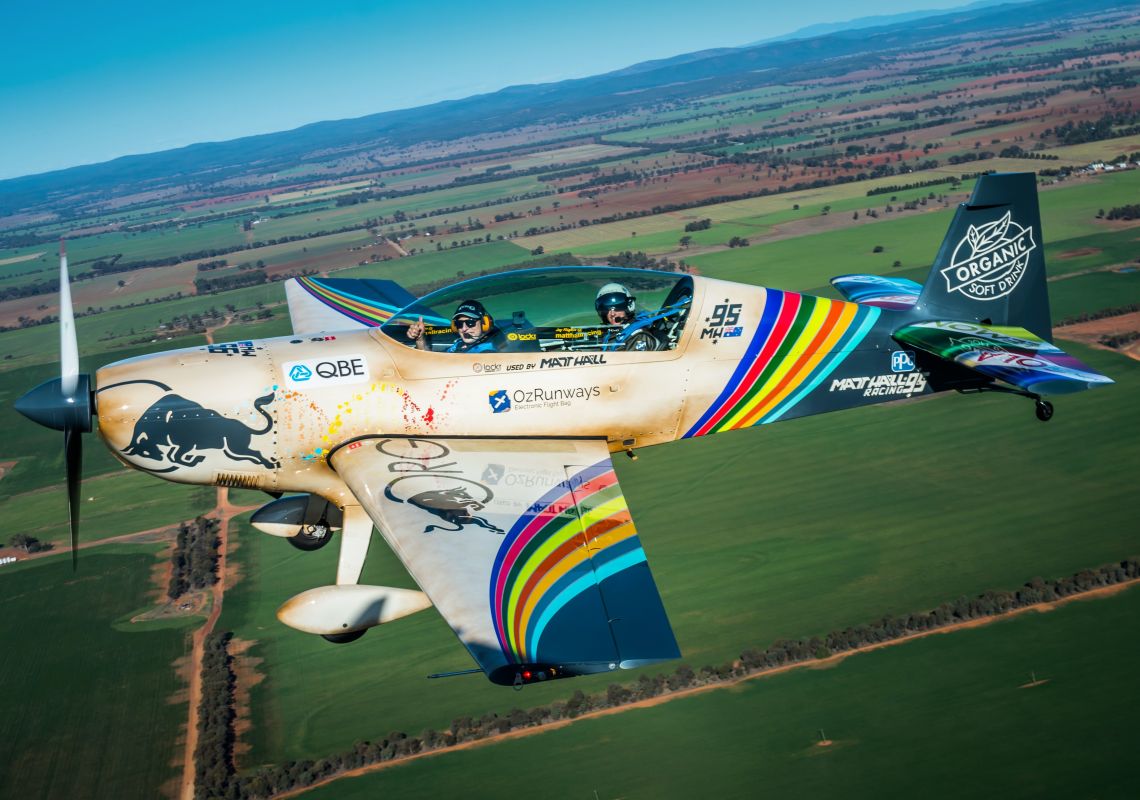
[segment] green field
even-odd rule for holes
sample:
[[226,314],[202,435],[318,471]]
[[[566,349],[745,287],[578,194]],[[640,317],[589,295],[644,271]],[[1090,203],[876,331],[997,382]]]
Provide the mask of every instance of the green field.
[[[215,489],[211,487],[193,487],[156,480],[148,474],[122,468],[110,474],[85,480],[82,486],[80,509],[81,542],[87,542],[167,526],[207,513],[215,506]],[[70,538],[66,488],[62,484],[29,493],[7,496],[6,536],[16,532],[28,534],[43,542],[54,542],[58,548],[65,547]],[[92,448],[104,448],[101,442],[92,440]],[[54,478],[58,480],[65,478],[62,469]]]
[[[1017,398],[951,396],[863,409],[644,450],[637,462],[618,461],[617,468],[685,659],[694,666],[725,662],[749,646],[766,646],[778,638],[811,636],[894,613],[925,609],[961,595],[1017,586],[1036,575],[1057,576],[1140,553],[1140,534],[1135,525],[1133,465],[1140,464],[1140,422],[1132,406],[1140,384],[1140,365],[1119,355],[1065,346],[1119,385],[1059,400],[1056,419],[1045,426],[1034,419],[1030,403]],[[254,689],[252,749],[242,767],[320,756],[395,731],[447,726],[453,718],[548,703],[578,690],[601,691],[614,678],[601,676],[532,687],[517,696],[474,676],[427,683],[425,674],[466,668],[471,662],[442,620],[431,610],[371,632],[359,642],[339,648],[285,628],[272,617],[275,608],[295,593],[333,579],[334,552],[299,553],[285,543],[243,528],[237,537],[242,582],[228,591],[222,625],[256,644],[267,679]],[[388,551],[375,543],[363,581],[408,586],[408,579]],[[362,702],[344,703],[344,685]],[[1086,535],[1090,520],[1096,520],[1096,535]]]
[[[1140,613],[1140,591],[1134,588],[1111,598],[1072,603],[1046,614],[1030,613],[985,627],[929,637],[850,658],[829,669],[800,669],[614,716],[578,721],[565,728],[488,746],[431,757],[304,793],[304,798],[387,798],[405,800],[446,796],[463,786],[471,796],[501,796],[529,784],[551,798],[828,797],[1034,798],[1063,796],[1134,798],[1136,785],[1128,766],[1140,743],[1134,717],[1140,710],[1134,671],[1140,645],[1131,632]],[[821,729],[831,745],[818,746]],[[1042,683],[1028,687],[1033,672]]]
[[4,768],[0,770],[0,796],[7,798],[138,798],[158,796],[158,787],[181,774],[175,764],[181,753],[174,738],[188,715],[182,681],[175,675],[174,662],[187,654],[186,626],[200,622],[200,618],[188,618],[176,624],[131,624],[128,620],[146,606],[151,569],[161,548],[107,546],[83,555],[78,572],[73,574],[69,558],[55,557],[0,568],[0,719],[0,739],[4,744]]
[[532,258],[526,249],[506,241],[494,241],[484,244],[435,252],[427,252],[396,261],[384,262],[339,271],[332,277],[343,278],[384,278],[394,280],[404,286],[414,286],[445,279],[454,279],[476,275],[480,271],[522,262]]

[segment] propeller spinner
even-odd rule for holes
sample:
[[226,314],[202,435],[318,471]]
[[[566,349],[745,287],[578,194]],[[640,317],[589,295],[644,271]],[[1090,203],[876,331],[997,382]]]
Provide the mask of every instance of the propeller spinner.
[[81,434],[92,430],[91,419],[94,407],[90,376],[79,373],[78,348],[70,290],[65,244],[61,239],[60,252],[60,301],[61,377],[44,382],[18,399],[13,406],[24,416],[45,427],[63,431],[68,494],[72,557],[73,569],[77,564],[79,500],[82,466],[82,445]]

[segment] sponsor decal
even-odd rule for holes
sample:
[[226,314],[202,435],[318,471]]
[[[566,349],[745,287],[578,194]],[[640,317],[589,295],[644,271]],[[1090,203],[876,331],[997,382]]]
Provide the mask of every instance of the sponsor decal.
[[369,379],[369,372],[365,356],[360,354],[350,354],[336,358],[310,359],[285,363],[282,367],[288,387],[294,389],[304,389],[327,386],[359,384]]
[[521,410],[570,406],[579,401],[586,402],[601,395],[600,386],[568,386],[564,387],[545,387],[530,389],[519,389],[511,390],[509,397],[512,409]]
[[207,352],[213,354],[220,354],[228,356],[256,357],[256,347],[252,341],[240,341],[228,343],[207,345]]
[[171,465],[160,469],[141,467],[152,472],[171,472],[181,467],[195,467],[206,459],[205,450],[217,450],[229,460],[252,463],[268,469],[275,469],[279,464],[251,446],[251,438],[270,432],[274,425],[273,417],[264,409],[274,401],[275,394],[271,393],[254,400],[253,408],[264,420],[263,427],[253,428],[238,420],[229,418],[172,392],[159,399],[144,412],[135,424],[129,445],[121,451],[124,455]]
[[[539,367],[544,369],[549,368],[560,368],[593,365],[603,365],[607,363],[605,354],[584,354],[573,356],[566,356],[544,357],[539,361]],[[528,369],[531,368],[528,364]]]
[[512,332],[507,335],[507,339],[510,341],[537,341],[537,334],[533,332],[525,333],[520,333]]
[[498,484],[506,472],[506,467],[501,464],[488,464],[481,478],[484,483],[492,486]]
[[493,390],[489,392],[489,403],[493,413],[497,414],[511,411],[511,400],[508,394],[507,390],[499,389],[501,390]]
[[555,486],[561,485],[568,489],[581,485],[582,480],[579,476],[574,482],[567,479],[564,471],[548,470],[539,471],[532,469],[522,470],[510,469],[504,464],[493,463],[486,466],[480,480],[488,486],[501,486],[550,489]]
[[396,475],[385,487],[385,497],[396,503],[406,503],[440,519],[449,527],[435,523],[427,524],[423,532],[429,534],[437,530],[447,532],[461,532],[466,526],[475,526],[502,535],[505,531],[473,512],[482,511],[494,497],[494,491],[484,482],[463,477],[456,461],[450,460],[450,449],[441,442],[422,439],[386,439],[376,444],[376,450],[392,459],[388,464],[388,471]]
[[714,344],[721,338],[731,338],[743,336],[743,327],[738,325],[742,304],[738,303],[729,303],[727,297],[723,303],[715,305],[711,316],[705,318],[706,327],[701,330],[700,339],[711,339]]
[[892,372],[898,373],[915,371],[915,353],[912,351],[893,351],[891,355],[891,366]]
[[829,392],[858,391],[865,397],[878,396],[902,396],[906,397],[922,392],[926,387],[926,377],[922,372],[915,372],[841,378],[832,380]]
[[1031,252],[1036,248],[1032,230],[1012,220],[1010,212],[1006,212],[1001,218],[978,226],[970,225],[966,234],[954,249],[949,266],[941,270],[949,292],[959,292],[975,300],[990,301],[1009,295],[1019,284],[1027,269]]
[[950,341],[956,345],[967,345],[973,347],[993,349],[997,346],[1012,346],[1021,349],[1044,350],[1055,350],[1053,346],[1041,340],[1036,341],[1006,334],[996,330],[966,322],[948,321],[921,323],[920,327],[953,332],[967,335],[960,338],[951,337]]
[[600,339],[604,331],[600,328],[587,329],[570,327],[560,327],[553,330],[553,338],[563,340],[596,339]]

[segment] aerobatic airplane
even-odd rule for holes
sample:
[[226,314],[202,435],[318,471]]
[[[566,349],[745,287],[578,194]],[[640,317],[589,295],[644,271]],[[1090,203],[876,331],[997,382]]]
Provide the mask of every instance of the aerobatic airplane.
[[[336,581],[285,600],[277,615],[285,624],[339,643],[434,604],[491,682],[511,685],[627,668],[679,657],[678,648],[611,462],[611,455],[671,441],[938,392],[1005,392],[1033,399],[1038,419],[1049,420],[1054,408],[1043,397],[1112,383],[1053,345],[1034,174],[982,176],[968,203],[960,205],[925,283],[868,275],[845,275],[832,280],[845,302],[685,274],[600,267],[564,267],[501,273],[463,282],[416,299],[391,281],[301,278],[286,284],[293,336],[175,350],[112,363],[91,375],[79,374],[65,259],[61,258],[62,375],[25,394],[16,407],[30,419],[65,432],[73,549],[77,534],[80,437],[98,417],[98,432],[112,452],[130,467],[176,482],[263,490],[277,498],[253,514],[254,527],[308,550],[340,537]],[[357,584],[375,527],[423,591]]]

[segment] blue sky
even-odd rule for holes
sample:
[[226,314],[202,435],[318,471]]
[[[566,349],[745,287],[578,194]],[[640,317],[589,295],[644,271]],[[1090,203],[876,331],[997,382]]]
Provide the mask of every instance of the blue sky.
[[0,179],[188,145],[292,128],[314,121],[355,117],[496,90],[506,86],[588,76],[646,60],[715,47],[736,46],[780,35],[814,23],[843,21],[854,17],[963,5],[965,0],[882,0],[856,5],[844,0],[822,0],[801,4],[763,0],[709,0],[699,3],[670,0],[582,0],[555,4],[528,0],[416,3],[403,0],[235,1],[200,0],[178,4],[124,0],[109,3],[44,0],[9,4],[4,13],[6,33],[0,53]]

